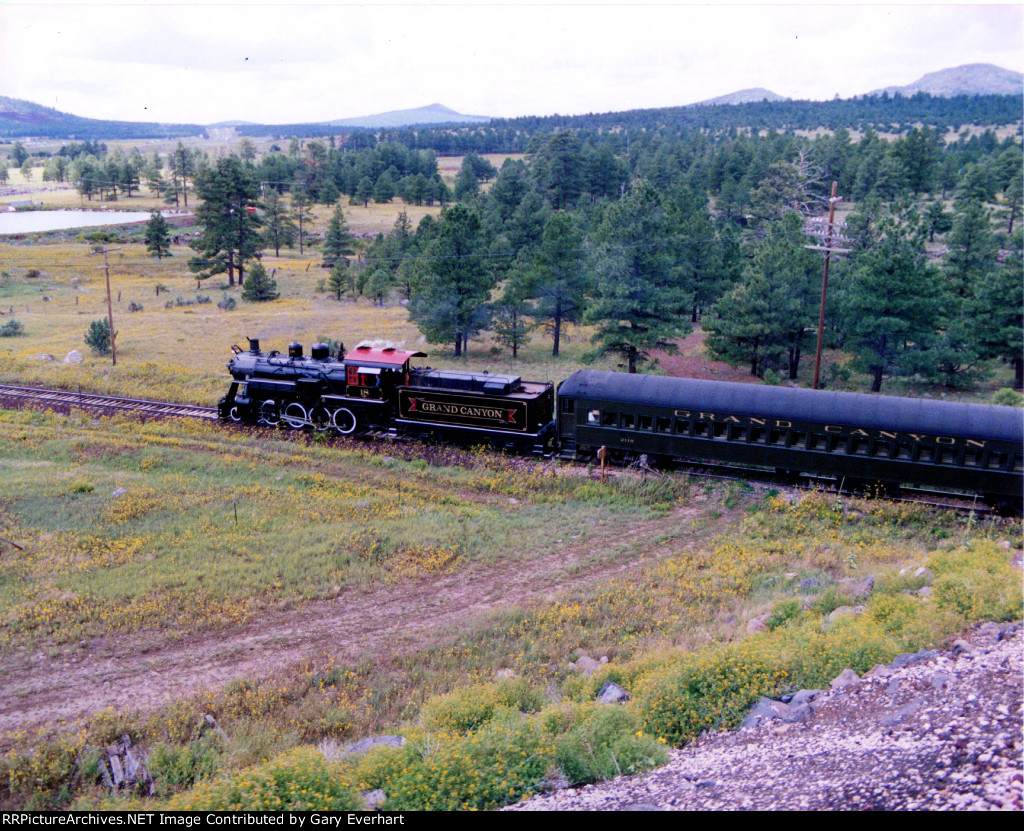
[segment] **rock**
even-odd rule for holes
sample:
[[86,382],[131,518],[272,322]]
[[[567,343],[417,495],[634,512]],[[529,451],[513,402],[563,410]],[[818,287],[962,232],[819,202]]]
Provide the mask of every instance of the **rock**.
[[43,353],[31,357],[30,360],[48,362],[52,362],[56,361],[56,357],[51,354]]
[[832,690],[838,690],[857,682],[860,677],[854,670],[847,668],[838,676],[829,683]]
[[789,703],[791,707],[808,705],[820,696],[826,691],[814,689],[802,689],[793,695]]
[[351,755],[359,755],[367,752],[376,747],[382,746],[391,747],[401,747],[406,743],[406,739],[402,736],[396,735],[384,735],[386,736],[371,737],[365,738],[354,743],[347,748],[347,753]]
[[922,566],[915,570],[914,576],[918,578],[932,579],[933,573],[928,569]]
[[886,726],[893,726],[899,724],[922,708],[926,702],[924,698],[919,697],[912,700],[891,713],[887,714],[881,719],[881,723]]
[[1003,550],[1007,551],[1011,550],[1011,545],[1009,541],[1005,540],[1000,540],[998,543],[998,547]]
[[820,586],[819,582],[813,578],[806,578],[800,583],[798,588],[802,591],[812,591]]
[[899,669],[935,659],[938,655],[938,652],[934,650],[922,650],[917,653],[905,653],[898,656],[892,660],[888,666],[892,669]]
[[631,696],[624,688],[613,682],[607,680],[598,693],[596,699],[599,703],[614,704],[624,703],[629,700]]
[[83,356],[78,350],[70,350],[62,361],[65,364],[77,364],[83,362]]
[[771,614],[766,614],[750,619],[747,624],[747,631],[751,633],[767,631],[767,621]]
[[965,641],[961,639],[956,639],[952,646],[952,650],[955,655],[965,655],[970,656],[974,654],[974,649]]
[[581,672],[586,675],[590,675],[602,665],[602,662],[597,661],[583,654],[576,662],[568,662],[569,669]]
[[769,721],[780,721],[785,719],[789,710],[789,706],[779,701],[766,698],[761,698],[751,709],[744,718],[740,725],[741,729],[750,729],[758,727]]
[[126,494],[127,490],[123,488],[117,488],[112,494],[113,497],[116,498]]
[[386,793],[381,789],[361,792],[359,797],[363,800],[364,810],[371,811],[379,810],[380,806],[383,805],[387,798]]
[[833,623],[837,620],[843,617],[850,617],[854,615],[854,608],[849,606],[839,606],[828,615],[828,619],[829,623]]
[[513,680],[516,676],[515,671],[509,668],[503,668],[495,671],[494,676],[495,680]]

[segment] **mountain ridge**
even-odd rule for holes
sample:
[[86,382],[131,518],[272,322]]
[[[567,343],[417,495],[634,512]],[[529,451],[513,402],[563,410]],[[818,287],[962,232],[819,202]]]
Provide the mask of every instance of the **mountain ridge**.
[[[489,116],[463,114],[437,102],[421,107],[339,119],[304,122],[300,124],[267,125],[238,120],[224,120],[211,124],[134,122],[85,118],[28,101],[0,96],[0,138],[36,135],[58,138],[96,137],[105,131],[123,138],[183,137],[226,126],[275,128],[318,127],[365,129],[391,129],[405,127],[487,123],[496,120]],[[1024,95],[1024,74],[989,64],[966,64],[926,74],[911,84],[874,90],[851,99],[887,94],[909,96],[922,92],[939,97],[962,95]],[[783,102],[792,100],[764,88],[754,87],[684,105],[688,107],[737,105],[764,101]]]
[[892,86],[871,91],[865,95],[897,94],[907,96],[922,92],[937,96],[950,97],[958,95],[1001,95],[1024,94],[1024,74],[985,63],[975,63],[952,67],[927,73],[912,83],[901,86]]

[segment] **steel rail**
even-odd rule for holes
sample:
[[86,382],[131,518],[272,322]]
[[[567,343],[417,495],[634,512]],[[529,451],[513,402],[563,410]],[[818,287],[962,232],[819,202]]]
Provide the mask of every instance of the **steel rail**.
[[111,409],[139,412],[154,415],[195,418],[214,420],[218,417],[217,409],[209,407],[113,396],[89,393],[0,384],[0,397],[16,398],[46,404],[55,404],[95,409]]

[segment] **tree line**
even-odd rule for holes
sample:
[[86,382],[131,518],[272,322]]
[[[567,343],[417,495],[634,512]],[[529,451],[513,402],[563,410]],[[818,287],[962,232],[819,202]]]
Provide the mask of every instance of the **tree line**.
[[[857,143],[840,133],[807,141],[784,136],[741,137],[720,146],[700,141],[654,143],[635,155],[617,156],[566,131],[541,138],[526,159],[507,159],[499,170],[474,153],[465,157],[452,194],[457,201],[413,228],[403,212],[391,234],[377,236],[355,261],[357,247],[346,227],[339,193],[321,253],[331,271],[325,288],[337,298],[363,296],[379,303],[394,295],[408,302],[409,313],[429,342],[450,344],[455,356],[465,355],[470,341],[488,331],[515,356],[533,330],[544,330],[555,356],[573,324],[592,325],[596,350],[617,355],[627,370],[637,371],[655,350],[671,351],[700,319],[712,354],[766,379],[797,379],[812,343],[819,296],[821,254],[807,249],[806,219],[825,210],[825,184],[833,179],[861,192],[845,233],[849,255],[837,263],[828,312],[828,343],[853,356],[852,367],[869,374],[874,391],[894,376],[915,375],[954,387],[976,383],[998,359],[1010,363],[1021,382],[1020,145],[985,134],[942,146],[927,127],[886,143],[868,134]],[[288,153],[296,162],[291,185],[259,188],[265,165],[236,156],[220,159],[195,180],[204,232],[191,266],[201,278],[226,272],[231,285],[264,246],[294,245],[310,179],[331,159],[330,146],[309,150]],[[407,173],[423,156],[391,146],[350,152],[345,168],[394,167]],[[889,191],[863,172],[888,159],[898,164],[903,186]],[[926,257],[926,244],[937,239],[946,244],[943,256]],[[943,180],[946,159],[958,159],[958,176]]]

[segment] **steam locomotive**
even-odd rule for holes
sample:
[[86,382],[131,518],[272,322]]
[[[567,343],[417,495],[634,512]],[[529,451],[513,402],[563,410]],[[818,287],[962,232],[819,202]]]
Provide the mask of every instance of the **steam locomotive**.
[[326,344],[315,344],[306,358],[300,343],[290,343],[286,356],[274,351],[263,353],[257,339],[250,339],[248,352],[233,346],[236,353],[227,366],[233,379],[227,395],[218,403],[221,419],[333,431],[341,435],[396,430],[406,434],[448,440],[468,438],[520,451],[551,448],[556,437],[554,417],[554,384],[523,381],[517,376],[411,367],[411,359],[426,356],[423,352],[360,345],[346,354],[342,346],[333,359]]
[[424,352],[363,346],[331,356],[327,345],[316,344],[306,358],[300,343],[289,344],[287,355],[263,352],[254,338],[246,352],[237,347],[228,367],[233,381],[218,410],[224,420],[330,431],[343,435],[394,432],[442,440],[482,442],[522,452],[557,453],[563,458],[592,458],[600,447],[623,462],[642,458],[661,467],[692,461],[719,463],[796,478],[808,474],[833,478],[837,489],[852,490],[873,485],[892,495],[904,484],[951,489],[978,495],[1004,510],[1020,513],[1024,483],[1024,411],[1018,408],[579,370],[555,388],[552,383],[523,381],[518,376],[411,367]]

